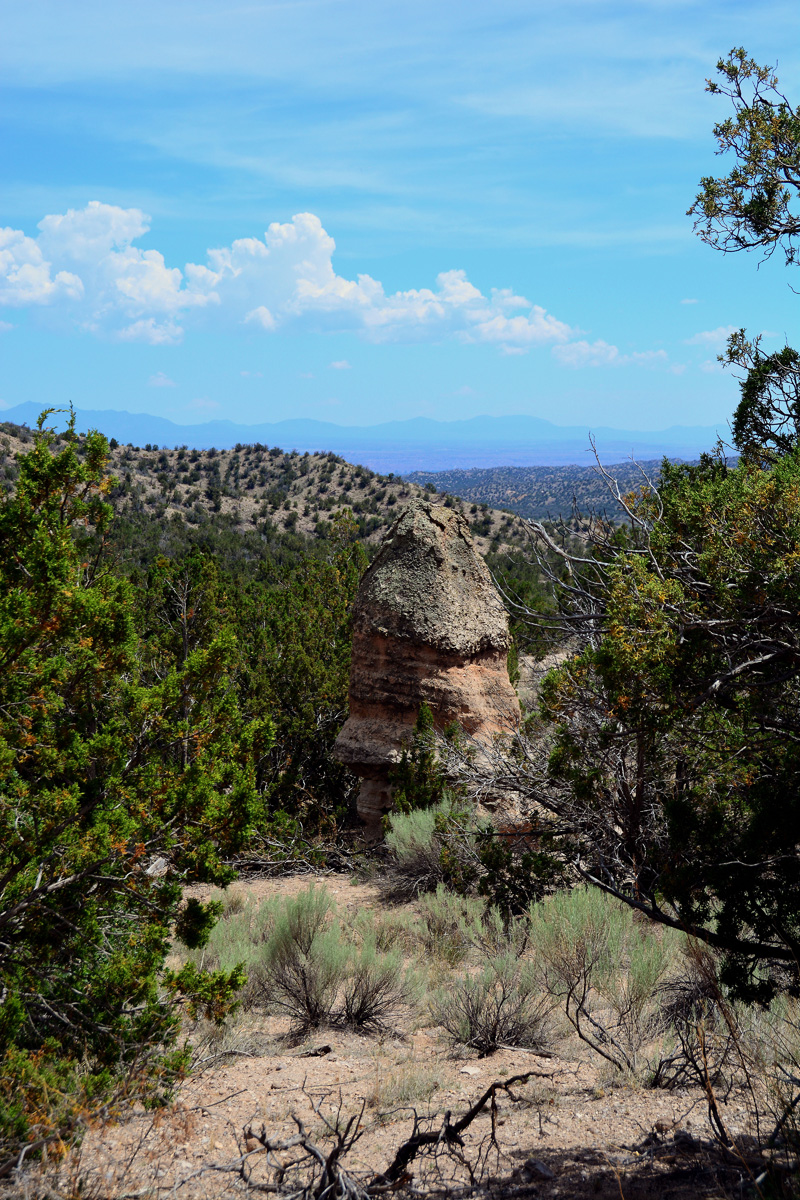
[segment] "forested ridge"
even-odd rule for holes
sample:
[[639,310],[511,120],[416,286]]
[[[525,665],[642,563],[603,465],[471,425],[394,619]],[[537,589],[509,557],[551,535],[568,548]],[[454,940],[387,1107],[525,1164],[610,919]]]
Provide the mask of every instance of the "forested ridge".
[[626,514],[610,490],[607,475],[624,495],[649,481],[657,485],[661,472],[661,460],[645,460],[612,464],[600,470],[597,466],[544,466],[479,468],[430,472],[419,471],[404,476],[405,480],[422,487],[429,483],[439,491],[450,493],[466,501],[509,511],[523,517],[544,520],[570,519],[574,512],[595,514],[608,522],[626,521]]

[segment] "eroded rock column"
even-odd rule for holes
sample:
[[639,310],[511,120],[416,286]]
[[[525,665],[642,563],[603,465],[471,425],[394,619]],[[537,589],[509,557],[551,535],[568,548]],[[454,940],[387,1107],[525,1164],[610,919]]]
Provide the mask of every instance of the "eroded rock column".
[[334,746],[337,757],[363,778],[357,808],[369,831],[376,832],[382,815],[391,805],[390,770],[409,740],[422,702],[428,702],[439,730],[454,720],[479,741],[516,727],[520,718],[519,702],[507,676],[508,626],[504,607],[486,566],[474,549],[466,520],[451,509],[420,500],[411,503],[389,531],[376,558],[365,573],[354,607],[354,628],[348,718]]

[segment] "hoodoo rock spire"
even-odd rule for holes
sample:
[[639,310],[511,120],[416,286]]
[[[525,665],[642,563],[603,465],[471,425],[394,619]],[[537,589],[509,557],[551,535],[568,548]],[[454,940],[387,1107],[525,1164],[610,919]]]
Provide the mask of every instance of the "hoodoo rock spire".
[[506,611],[488,570],[473,546],[466,520],[452,509],[417,499],[405,509],[388,533],[377,556],[363,577],[354,606],[353,645],[349,698],[349,717],[336,742],[334,754],[362,778],[357,810],[369,830],[376,831],[383,813],[391,807],[390,772],[409,740],[422,702],[428,703],[438,729],[454,721],[478,741],[489,741],[494,734],[513,730],[520,721],[519,702],[507,674],[507,655],[510,643]]

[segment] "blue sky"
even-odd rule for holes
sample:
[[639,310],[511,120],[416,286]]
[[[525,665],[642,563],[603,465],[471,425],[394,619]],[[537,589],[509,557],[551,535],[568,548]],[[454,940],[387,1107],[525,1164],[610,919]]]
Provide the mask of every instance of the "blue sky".
[[2,4],[2,201],[0,251],[0,402],[7,408],[24,401],[153,412],[184,423],[225,416],[243,423],[306,416],[350,425],[423,415],[446,420],[482,414],[524,413],[557,421],[645,429],[726,420],[736,402],[736,382],[715,363],[728,329],[743,325],[773,346],[797,340],[797,301],[782,263],[716,254],[699,242],[686,215],[701,175],[718,171],[711,126],[726,114],[725,101],[703,92],[717,58],[739,43],[760,61],[776,63],[785,92],[800,99],[800,17],[795,3],[673,0],[634,3],[441,0],[292,0],[282,3],[227,0],[69,0],[5,0]]

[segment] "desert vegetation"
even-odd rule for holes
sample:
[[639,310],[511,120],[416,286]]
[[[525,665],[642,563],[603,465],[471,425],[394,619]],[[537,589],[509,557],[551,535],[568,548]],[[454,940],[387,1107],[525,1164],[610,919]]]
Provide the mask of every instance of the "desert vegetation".
[[[500,553],[524,542],[524,531],[512,515],[485,506],[473,512],[469,503],[432,484],[420,486],[393,474],[382,475],[330,453],[300,453],[260,444],[239,445],[232,450],[202,450],[146,444],[143,448],[110,440],[107,467],[115,482],[107,494],[115,509],[114,545],[122,561],[141,566],[159,552],[173,556],[195,544],[213,545],[217,553],[232,553],[238,558],[261,558],[265,551],[282,558],[301,552],[309,544],[325,544],[335,528],[337,516],[347,511],[359,540],[370,546],[379,540],[405,503],[418,495],[438,495],[438,502],[458,510],[468,520],[480,551]],[[13,489],[17,471],[15,456],[32,443],[33,431],[7,422],[0,423],[0,482],[6,491]]]
[[[714,959],[683,934],[654,930],[626,905],[591,888],[560,889],[511,919],[483,899],[439,887],[411,902],[388,905],[374,881],[362,877],[297,875],[239,882],[221,891],[201,887],[203,900],[219,904],[220,916],[204,948],[175,948],[172,967],[223,972],[241,964],[248,975],[236,1009],[217,1021],[200,1012],[184,1022],[192,1072],[171,1102],[152,1112],[134,1105],[124,1119],[91,1122],[78,1149],[48,1167],[48,1187],[123,1192],[147,1186],[199,1196],[328,1186],[368,1194],[392,1184],[430,1191],[533,1185],[578,1196],[677,1195],[717,1194],[765,1174],[783,1183],[791,1166],[788,1072],[796,1071],[799,1050],[797,1001],[785,995],[760,1009],[728,998]],[[45,1171],[41,1165],[28,1174],[30,1188]]]
[[[358,1200],[387,1193],[796,1196],[800,1142],[800,798],[798,749],[800,469],[797,354],[766,354],[740,330],[725,357],[743,376],[731,459],[719,448],[694,464],[662,464],[659,482],[625,493],[605,479],[627,523],[592,518],[560,527],[531,521],[510,536],[501,577],[519,647],[549,653],[518,730],[478,748],[457,726],[439,732],[424,705],[394,772],[395,803],[378,846],[364,846],[353,815],[354,780],[330,753],[346,713],[352,607],[373,538],[409,487],[324,455],[300,456],[247,446],[226,454],[110,446],[100,432],[57,431],[50,411],[33,431],[8,429],[0,526],[0,1181],[11,1196],[155,1196],[263,1192],[322,1200]],[[703,239],[725,250],[782,248],[795,263],[798,118],[771,73],[736,50],[718,68],[735,114],[715,131],[740,164],[730,176],[703,180],[694,210]],[[476,513],[489,562],[507,518]]]
[[[467,502],[467,510],[475,518],[489,520],[491,509],[506,510],[511,524],[511,514],[537,520],[561,520],[580,529],[582,517],[592,513],[611,523],[625,521],[624,511],[611,494],[601,473],[593,466],[564,465],[559,466],[503,467],[458,469],[432,472],[415,472],[405,477],[408,482],[424,487],[428,483],[438,491],[452,494]],[[606,468],[624,495],[640,486],[643,481],[659,482],[661,460],[646,460],[639,462],[620,462]]]

